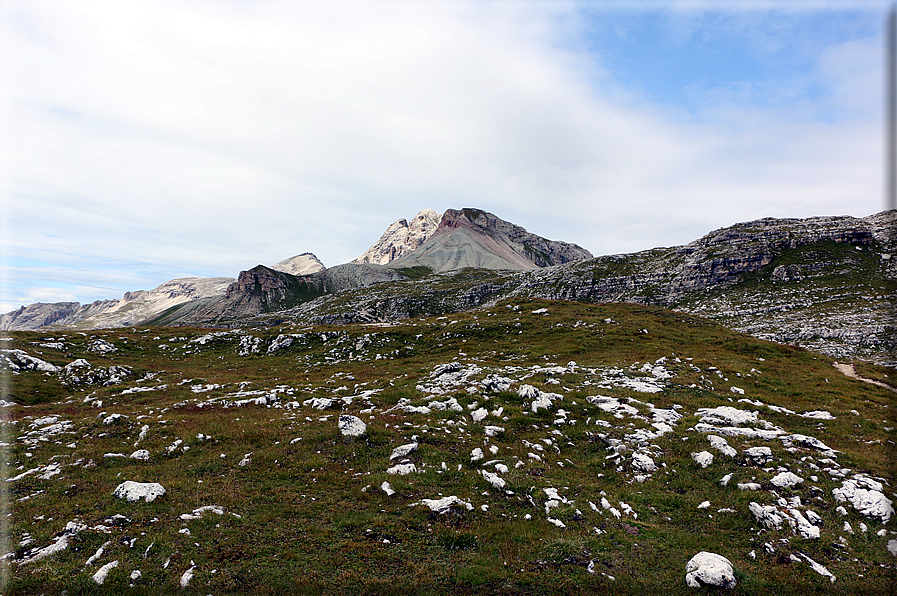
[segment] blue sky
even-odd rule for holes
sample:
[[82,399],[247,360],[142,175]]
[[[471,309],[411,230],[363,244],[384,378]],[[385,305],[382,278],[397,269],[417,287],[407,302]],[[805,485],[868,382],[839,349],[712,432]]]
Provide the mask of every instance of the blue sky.
[[2,199],[2,313],[28,303],[106,299],[187,276],[236,276],[240,270],[312,251],[328,266],[349,261],[363,252],[391,222],[426,209],[479,207],[546,237],[578,243],[599,256],[686,243],[716,228],[762,217],[865,216],[883,209],[882,33],[887,1],[773,1],[441,2],[288,2],[280,0],[6,0],[0,4],[0,191]]

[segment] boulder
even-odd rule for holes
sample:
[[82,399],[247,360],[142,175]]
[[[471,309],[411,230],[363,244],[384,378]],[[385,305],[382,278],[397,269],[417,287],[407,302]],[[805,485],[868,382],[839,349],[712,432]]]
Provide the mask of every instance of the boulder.
[[360,437],[366,432],[366,424],[358,417],[350,415],[340,415],[338,421],[338,427],[343,436]]
[[143,483],[131,481],[127,481],[117,486],[113,493],[113,496],[125,499],[130,502],[134,502],[144,498],[146,502],[151,502],[167,493],[160,483]]
[[687,563],[685,580],[688,586],[694,588],[700,588],[704,586],[715,586],[729,589],[735,587],[736,583],[733,566],[729,560],[718,554],[702,551],[697,554]]

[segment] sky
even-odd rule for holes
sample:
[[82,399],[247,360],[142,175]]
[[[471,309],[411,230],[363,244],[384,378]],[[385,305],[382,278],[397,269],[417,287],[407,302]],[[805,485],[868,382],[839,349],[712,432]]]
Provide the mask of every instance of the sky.
[[577,243],[597,256],[684,244],[721,227],[765,217],[866,216],[884,209],[883,63],[885,14],[892,3],[872,0],[690,1],[486,1],[76,0],[0,0],[0,313],[32,303],[112,299],[180,277],[238,276],[239,271],[311,251],[329,267],[360,256],[392,222],[426,209],[481,208],[543,237]]

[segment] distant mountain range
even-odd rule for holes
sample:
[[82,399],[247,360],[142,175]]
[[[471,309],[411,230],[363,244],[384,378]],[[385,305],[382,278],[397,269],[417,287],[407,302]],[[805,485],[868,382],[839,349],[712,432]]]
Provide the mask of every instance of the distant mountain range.
[[65,328],[82,330],[139,325],[187,325],[227,327],[278,323],[289,318],[315,323],[382,322],[416,316],[454,312],[491,304],[512,295],[594,302],[631,302],[663,306],[707,316],[735,329],[785,343],[797,343],[839,357],[860,357],[892,363],[897,341],[894,307],[897,302],[897,210],[862,218],[820,217],[805,219],[762,219],[717,230],[685,246],[598,257],[572,243],[548,240],[479,209],[447,210],[441,217],[431,210],[421,211],[410,223],[403,218],[391,225],[371,248],[352,262],[328,268],[308,252],[270,266],[259,265],[232,278],[187,278],[172,280],[151,291],[127,292],[122,299],[99,301],[84,306],[77,303],[33,304],[0,316],[0,330],[27,330]]

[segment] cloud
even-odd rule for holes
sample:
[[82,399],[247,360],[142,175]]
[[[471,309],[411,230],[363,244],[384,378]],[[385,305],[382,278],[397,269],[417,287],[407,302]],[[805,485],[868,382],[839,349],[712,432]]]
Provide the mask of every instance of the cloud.
[[[117,296],[125,290],[152,288],[172,277],[191,275],[235,276],[240,270],[310,250],[330,266],[353,259],[373,243],[390,222],[428,208],[481,207],[544,236],[576,242],[599,254],[687,242],[717,227],[756,217],[873,213],[881,205],[880,115],[872,108],[880,86],[876,37],[809,45],[813,63],[796,81],[742,80],[692,87],[697,106],[690,111],[626,87],[608,72],[601,55],[587,49],[588,22],[574,3],[385,2],[222,2],[21,2],[3,6],[0,55],[21,57],[2,61],[4,119],[0,147],[8,256],[36,258],[48,266],[10,268],[23,301],[58,282],[81,300]],[[671,30],[682,39],[718,35],[713,27],[725,27],[750,40],[758,20],[751,16],[681,17]],[[784,35],[767,35],[756,51],[781,57]]]

